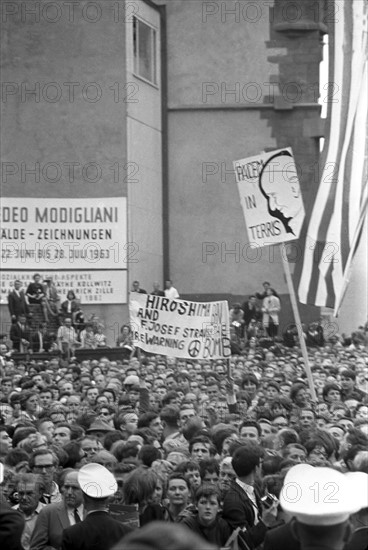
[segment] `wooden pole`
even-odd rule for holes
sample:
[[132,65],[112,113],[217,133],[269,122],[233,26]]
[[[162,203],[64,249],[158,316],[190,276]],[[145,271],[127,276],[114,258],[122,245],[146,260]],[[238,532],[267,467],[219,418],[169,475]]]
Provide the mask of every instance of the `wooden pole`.
[[229,381],[233,381],[232,373],[231,362],[231,357],[226,359],[225,358],[227,365],[227,377]]
[[308,355],[303,333],[302,325],[300,317],[293,283],[288,260],[286,256],[286,249],[284,243],[280,243],[280,250],[285,276],[287,281],[288,289],[292,306],[295,322],[297,329],[302,353],[304,361],[304,367],[306,372],[312,400],[317,404],[317,398],[315,390],[313,378],[309,363]]

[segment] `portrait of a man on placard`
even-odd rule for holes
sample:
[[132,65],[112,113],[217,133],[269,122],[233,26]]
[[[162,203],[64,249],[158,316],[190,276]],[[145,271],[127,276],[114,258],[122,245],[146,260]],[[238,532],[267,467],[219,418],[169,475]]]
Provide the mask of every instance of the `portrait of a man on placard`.
[[273,217],[279,220],[284,226],[286,233],[291,233],[297,237],[297,228],[300,228],[304,214],[304,210],[299,182],[295,163],[292,154],[287,150],[283,150],[270,157],[264,165],[259,176],[259,188],[267,203],[268,214]]

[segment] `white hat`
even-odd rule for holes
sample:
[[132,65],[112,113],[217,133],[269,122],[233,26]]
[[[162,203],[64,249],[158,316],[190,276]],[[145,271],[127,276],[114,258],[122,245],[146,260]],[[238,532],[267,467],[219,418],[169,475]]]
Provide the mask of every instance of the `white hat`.
[[102,465],[95,463],[89,463],[81,468],[78,473],[78,482],[83,492],[88,496],[92,498],[105,498],[114,495],[117,490],[117,483],[114,477],[110,471]]
[[129,375],[125,378],[124,383],[124,385],[139,385],[139,377],[136,375]]
[[368,474],[361,472],[355,472],[344,474],[331,468],[314,467],[306,464],[301,464],[292,467],[286,475],[280,497],[280,504],[285,511],[294,516],[302,523],[309,525],[334,525],[345,522],[350,515],[368,506]]

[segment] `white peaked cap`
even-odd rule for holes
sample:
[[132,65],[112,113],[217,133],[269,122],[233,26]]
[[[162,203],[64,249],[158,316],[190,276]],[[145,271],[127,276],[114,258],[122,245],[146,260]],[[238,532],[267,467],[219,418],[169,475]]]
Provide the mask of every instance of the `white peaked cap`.
[[117,483],[112,473],[108,469],[101,465],[96,463],[89,463],[81,468],[78,473],[78,481],[81,488],[84,493],[91,498],[105,498],[114,495],[117,490]]
[[331,468],[314,467],[306,464],[301,464],[292,467],[286,475],[280,497],[280,503],[284,511],[295,517],[302,523],[310,525],[334,525],[346,521],[350,515],[368,506],[368,474],[361,472],[353,472],[344,474]]

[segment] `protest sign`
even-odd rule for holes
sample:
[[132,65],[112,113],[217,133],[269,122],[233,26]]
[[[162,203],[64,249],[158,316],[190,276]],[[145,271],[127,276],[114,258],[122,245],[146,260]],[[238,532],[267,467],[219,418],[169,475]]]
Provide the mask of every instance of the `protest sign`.
[[132,292],[130,298],[130,316],[133,339],[135,346],[147,352],[180,358],[197,359],[220,359],[231,356],[230,342],[229,313],[227,301],[213,302],[191,302],[183,300],[174,300],[164,297],[141,294]]
[[257,155],[234,162],[234,169],[250,244],[254,247],[270,245],[277,243],[284,243],[298,238],[305,214],[296,167],[291,147]]
[[301,191],[298,179],[296,166],[291,147],[265,153],[233,162],[242,207],[251,248],[261,247],[278,243],[280,247],[280,252],[299,338],[311,395],[313,402],[317,400],[299,313],[284,243],[299,238],[305,214]]

